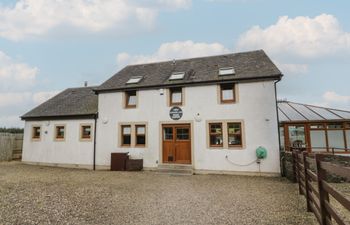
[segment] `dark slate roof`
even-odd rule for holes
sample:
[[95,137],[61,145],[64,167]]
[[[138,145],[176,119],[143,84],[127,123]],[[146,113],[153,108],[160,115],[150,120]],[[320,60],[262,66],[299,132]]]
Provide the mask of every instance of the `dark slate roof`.
[[93,89],[97,87],[92,86],[91,87],[69,88],[63,91],[35,108],[22,116],[21,119],[27,120],[41,118],[43,119],[49,117],[57,117],[61,118],[66,117],[81,117],[92,116],[98,112],[98,98]]
[[329,108],[310,105],[298,103],[287,101],[279,101],[278,106],[279,122],[299,122],[322,121],[350,121],[350,111]]
[[[245,52],[232,54],[186,59],[171,61],[160,62],[127,66],[97,88],[95,89],[97,92],[102,91],[133,89],[149,87],[157,87],[177,85],[193,85],[203,83],[216,83],[224,81],[238,81],[255,79],[280,79],[282,75],[280,71],[265,53],[262,49],[257,51]],[[218,75],[219,68],[223,67],[234,67],[235,71],[235,75],[223,76]],[[183,80],[169,81],[168,79],[173,72],[185,72],[185,76]],[[143,76],[143,78],[138,84],[125,84],[132,76]]]

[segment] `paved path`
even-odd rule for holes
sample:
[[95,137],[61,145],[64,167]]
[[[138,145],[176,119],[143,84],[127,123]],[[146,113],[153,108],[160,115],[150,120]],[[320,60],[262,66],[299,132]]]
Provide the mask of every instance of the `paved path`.
[[19,163],[0,163],[0,224],[163,224],[235,224],[239,225],[250,224],[283,225],[281,224],[310,225],[317,224],[313,214],[305,212],[305,200],[297,194],[297,186],[282,178],[273,178],[221,175],[210,175],[176,176],[162,175],[151,172],[127,172],[93,171],[44,167],[24,165]]

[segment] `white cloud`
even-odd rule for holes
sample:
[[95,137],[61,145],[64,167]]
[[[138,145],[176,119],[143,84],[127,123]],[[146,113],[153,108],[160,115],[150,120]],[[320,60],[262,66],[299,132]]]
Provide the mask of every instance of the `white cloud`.
[[15,116],[11,115],[13,116],[0,116],[0,127],[9,127],[7,128],[16,127],[22,127],[24,126],[24,122],[18,117],[20,116]]
[[18,62],[7,55],[4,52],[0,51],[0,127],[5,126],[9,127],[16,126],[22,126],[19,116],[33,107],[43,102],[57,94],[57,91],[32,91],[36,86],[36,80],[39,69],[22,62]]
[[276,23],[265,28],[261,28],[260,26],[255,26],[240,36],[239,40],[237,44],[237,49],[241,50],[260,49],[264,49],[269,53],[275,55],[284,55],[288,54],[299,57],[311,58],[315,58],[336,53],[340,51],[345,51],[350,52],[350,33],[343,30],[339,24],[337,18],[332,15],[322,14],[313,18],[301,16],[294,18],[290,18],[287,16],[280,17]]
[[0,86],[0,91],[2,90],[3,91],[12,89],[16,88],[17,89],[22,89],[26,87],[29,87],[34,84],[38,72],[38,68],[29,66],[25,63],[17,62],[10,57],[4,53],[0,51],[0,77],[1,81]]
[[29,92],[12,92],[0,93],[0,108],[3,107],[10,107],[24,105],[22,104],[38,105],[49,99],[54,96],[58,93],[58,91],[38,92],[34,92],[34,93],[27,91]]
[[22,92],[24,93],[0,93],[0,107],[11,107],[15,106],[20,105],[31,100],[31,93],[27,92]]
[[306,74],[308,71],[308,66],[307,64],[303,64],[285,63],[281,63],[278,61],[274,61],[279,69],[281,70],[283,74],[288,74],[297,75]]
[[34,104],[38,105],[53,97],[59,93],[58,91],[50,91],[46,92],[38,92],[33,94],[32,99],[34,103]]
[[331,107],[339,109],[348,110],[350,110],[350,95],[343,95],[339,94],[334,91],[326,91],[322,96],[322,101],[320,102],[314,103],[314,105],[317,105],[325,107]]
[[13,92],[7,93],[9,92],[1,93],[0,91],[0,127],[7,126],[5,127],[24,126],[20,119],[20,116],[31,109],[47,100],[52,97],[58,93],[58,91],[38,92],[32,92],[29,91],[25,92]]
[[323,99],[327,102],[332,102],[337,103],[346,104],[350,106],[350,96],[348,96],[340,95],[333,91],[328,91],[323,94]]
[[197,43],[189,40],[187,41],[179,41],[168,43],[163,43],[158,49],[155,53],[148,55],[130,55],[124,52],[117,55],[117,62],[118,66],[123,66],[127,64],[132,64],[153,62],[160,61],[176,59],[196,57],[203,56],[213,55],[227,53],[230,51],[219,43]]
[[0,7],[0,36],[12,40],[20,40],[28,37],[44,35],[53,29],[62,26],[70,26],[79,28],[91,32],[99,32],[110,29],[118,33],[127,30],[133,30],[146,29],[152,27],[159,10],[163,10],[167,9],[172,10],[188,8],[191,4],[191,0],[177,0],[173,1],[169,0],[141,1],[119,0],[73,0],[69,1],[55,0],[20,0],[12,7]]

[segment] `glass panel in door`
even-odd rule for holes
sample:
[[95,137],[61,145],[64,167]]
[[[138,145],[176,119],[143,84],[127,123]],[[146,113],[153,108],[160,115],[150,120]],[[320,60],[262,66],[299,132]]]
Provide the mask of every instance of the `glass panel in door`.
[[308,147],[306,145],[305,130],[305,126],[303,125],[290,125],[289,127],[288,125],[289,141],[290,147],[299,148],[304,148]]

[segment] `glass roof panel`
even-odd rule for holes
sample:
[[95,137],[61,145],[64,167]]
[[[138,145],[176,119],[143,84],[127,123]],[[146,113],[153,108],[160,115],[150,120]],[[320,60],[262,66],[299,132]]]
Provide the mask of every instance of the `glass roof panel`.
[[291,119],[289,120],[296,121],[301,121],[305,120],[303,121],[307,120],[301,115],[285,102],[280,102],[282,103],[278,103],[278,105],[279,109],[285,113],[288,117],[289,118]]
[[283,111],[282,113],[280,109],[278,110],[279,122],[283,122],[288,121],[290,120],[283,114]]
[[329,110],[340,116],[344,118],[345,119],[350,119],[350,112],[337,110]]
[[331,112],[324,108],[317,107],[311,106],[307,106],[311,109],[323,117],[327,120],[338,119],[342,119]]
[[300,104],[290,103],[289,103],[292,107],[300,113],[309,120],[323,120],[323,118],[319,116],[319,115],[315,113],[311,110],[305,106]]

